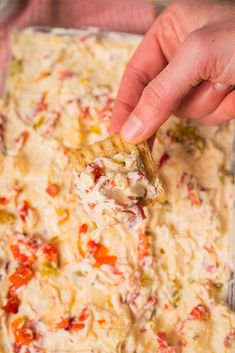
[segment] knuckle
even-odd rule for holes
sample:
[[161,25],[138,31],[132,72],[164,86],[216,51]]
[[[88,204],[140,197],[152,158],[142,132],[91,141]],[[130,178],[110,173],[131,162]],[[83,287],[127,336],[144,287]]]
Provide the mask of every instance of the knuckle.
[[122,106],[124,110],[131,112],[133,110],[134,106],[127,102],[126,100],[119,97],[117,97],[115,101],[115,106],[120,106],[118,107]]
[[125,72],[126,75],[134,77],[144,86],[149,82],[151,78],[149,77],[148,73],[136,67],[130,62],[127,65]]
[[[198,29],[190,34],[186,40],[185,45],[188,55],[187,60],[193,63],[194,70],[197,75],[199,75],[202,80],[208,80],[211,76],[215,66],[213,53],[210,50],[211,41],[210,37],[206,31],[202,29]],[[210,57],[209,55],[210,52]]]
[[154,81],[154,85],[151,81],[148,87],[147,85],[143,91],[143,99],[147,105],[152,107],[153,109],[159,111],[163,109],[161,108],[166,106],[167,98],[167,94],[163,86],[156,78]]
[[201,29],[199,29],[190,33],[188,37],[188,41],[195,53],[198,54],[205,53],[208,48],[208,36],[206,32]]

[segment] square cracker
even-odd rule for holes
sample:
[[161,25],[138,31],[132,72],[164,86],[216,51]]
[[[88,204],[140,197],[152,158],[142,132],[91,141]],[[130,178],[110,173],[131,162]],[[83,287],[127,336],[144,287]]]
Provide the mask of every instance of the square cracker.
[[77,172],[81,172],[86,168],[88,164],[92,163],[95,159],[100,158],[111,158],[115,155],[122,152],[130,153],[134,151],[138,155],[141,162],[143,166],[146,176],[151,184],[154,185],[157,191],[156,199],[142,199],[140,203],[143,206],[148,206],[153,205],[157,202],[166,202],[166,193],[164,187],[159,178],[153,158],[150,150],[148,146],[147,142],[142,143],[137,145],[130,144],[121,139],[120,135],[113,135],[103,140],[98,142],[91,145],[86,146],[76,150],[71,150],[69,154],[71,163],[73,167]]

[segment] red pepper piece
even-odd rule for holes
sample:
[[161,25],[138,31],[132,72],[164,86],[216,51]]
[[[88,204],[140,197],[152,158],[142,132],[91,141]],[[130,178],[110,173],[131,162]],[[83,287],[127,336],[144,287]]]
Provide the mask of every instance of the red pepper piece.
[[56,327],[59,329],[69,330],[70,328],[70,320],[71,319],[67,318],[65,319],[64,319],[57,324]]
[[64,80],[72,78],[74,76],[74,72],[64,69],[66,70],[60,70],[59,75],[59,80],[64,81]]
[[23,317],[19,317],[12,322],[12,329],[15,339],[16,344],[19,345],[28,345],[36,338],[36,334],[31,324],[30,325],[30,321]]
[[71,330],[81,330],[85,327],[85,323],[89,316],[89,310],[87,307],[83,309],[79,317],[78,318],[74,317],[70,317],[62,320],[61,322],[57,324],[57,328],[59,329],[63,329],[68,331]]
[[41,97],[43,98],[37,103],[35,110],[35,115],[37,115],[44,111],[47,111],[48,109],[48,105],[45,101],[45,97]]
[[88,246],[90,253],[94,254],[98,251],[100,244],[92,240],[89,240],[88,245]]
[[167,340],[167,336],[165,332],[159,332],[155,335],[157,336],[157,340],[159,347],[159,353],[176,353],[179,351],[174,347],[172,347],[168,345]]
[[148,255],[148,239],[146,235],[141,231],[140,233],[139,231],[139,239],[137,249],[138,256],[139,260],[144,260],[142,259]]
[[109,121],[110,118],[112,113],[112,107],[114,100],[112,98],[108,98],[108,99],[105,105],[98,114],[98,119],[103,122]]
[[23,222],[26,222],[26,219],[28,215],[29,210],[29,206],[30,207],[28,202],[26,200],[22,202],[24,203],[23,204],[19,212],[20,217]]
[[33,270],[30,267],[20,264],[15,272],[9,276],[9,280],[13,285],[15,288],[19,288],[21,286],[25,285],[30,281],[34,274]]
[[49,261],[58,264],[59,262],[59,252],[57,247],[55,243],[53,242],[51,242],[47,244],[46,245],[43,249],[43,253],[47,255]]
[[216,253],[215,249],[213,245],[209,243],[208,243],[204,246],[205,250],[206,250],[210,253],[215,254]]
[[9,313],[16,314],[18,311],[19,306],[20,302],[18,297],[15,292],[13,288],[10,288],[7,295],[7,302],[5,306],[4,305],[4,310],[8,312]]
[[87,233],[88,229],[88,225],[84,223],[85,224],[83,224],[79,227],[79,231],[80,235],[82,233]]
[[46,192],[52,197],[55,197],[59,192],[59,186],[55,184],[51,184],[46,188]]
[[164,153],[160,158],[160,159],[158,163],[158,167],[159,169],[169,160],[170,156],[166,153]]
[[94,34],[89,34],[82,37],[79,37],[78,40],[78,42],[83,42],[95,36]]
[[0,205],[7,205],[8,203],[8,199],[5,197],[0,197]]
[[88,205],[91,210],[95,208],[94,207],[98,204],[94,203],[89,203]]
[[210,316],[210,312],[208,308],[208,307],[203,304],[200,304],[195,307],[194,307],[188,317],[189,320],[201,321],[205,321],[209,320]]
[[116,264],[117,258],[116,256],[108,255],[108,250],[105,246],[100,243],[96,243],[95,241],[91,240],[88,243],[89,250],[91,254],[92,254],[96,261],[96,266],[100,266],[104,264],[108,265],[113,266]]
[[77,330],[83,329],[85,326],[85,321],[88,319],[89,315],[89,311],[87,307],[85,307],[82,311],[78,319],[79,320],[73,320],[71,324],[71,328]]
[[146,216],[144,211],[142,207],[138,206],[138,210],[139,209],[142,220],[146,219]]
[[20,251],[20,248],[18,244],[11,244],[10,247],[12,253],[14,257],[20,264],[27,265],[31,264],[33,259]]
[[29,136],[29,132],[26,130],[22,132],[15,140],[15,142],[20,144],[20,148],[22,148],[25,144],[26,143]]
[[232,348],[233,341],[235,340],[235,330],[232,330],[225,338],[224,342],[224,346],[229,349],[230,348]]
[[159,347],[159,348],[164,349],[168,348],[167,337],[166,333],[164,332],[159,332],[155,335],[157,336],[157,340]]
[[91,169],[94,176],[94,180],[96,183],[103,174],[104,172],[104,169],[100,167],[100,166],[95,163],[90,163],[89,166]]

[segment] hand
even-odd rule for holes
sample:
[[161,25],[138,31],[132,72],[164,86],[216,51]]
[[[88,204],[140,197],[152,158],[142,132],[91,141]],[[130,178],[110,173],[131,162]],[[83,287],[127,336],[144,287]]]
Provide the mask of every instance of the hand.
[[179,115],[201,120],[204,124],[219,124],[235,117],[235,91],[233,87],[235,80],[235,1],[223,0],[174,0],[158,18],[148,32],[127,66],[123,76],[111,120],[110,130],[114,133],[120,132],[123,138],[132,143],[139,143],[151,137],[172,113]]

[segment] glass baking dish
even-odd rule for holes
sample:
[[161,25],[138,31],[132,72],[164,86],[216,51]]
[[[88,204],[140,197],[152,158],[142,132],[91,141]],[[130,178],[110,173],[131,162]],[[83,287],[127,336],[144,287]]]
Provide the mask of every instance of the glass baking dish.
[[[126,33],[113,32],[112,30],[106,31],[97,27],[87,28],[89,27],[79,29],[75,28],[76,29],[69,29],[67,30],[62,27],[52,28],[48,25],[43,27],[39,26],[26,28],[25,31],[34,31],[54,33],[54,34],[64,36],[64,34],[74,36],[83,34],[103,36],[111,38],[121,37],[132,38],[140,35],[136,34]],[[233,277],[225,289],[226,293],[223,296],[227,298],[227,302],[234,312],[235,310],[235,240],[234,238],[235,232],[233,232],[233,239],[231,247],[232,249],[233,247],[234,265]],[[233,148],[234,150],[233,156],[234,156],[232,163],[232,169],[235,176],[235,140]],[[9,61],[9,55],[8,58]],[[235,224],[235,218],[234,221]]]

